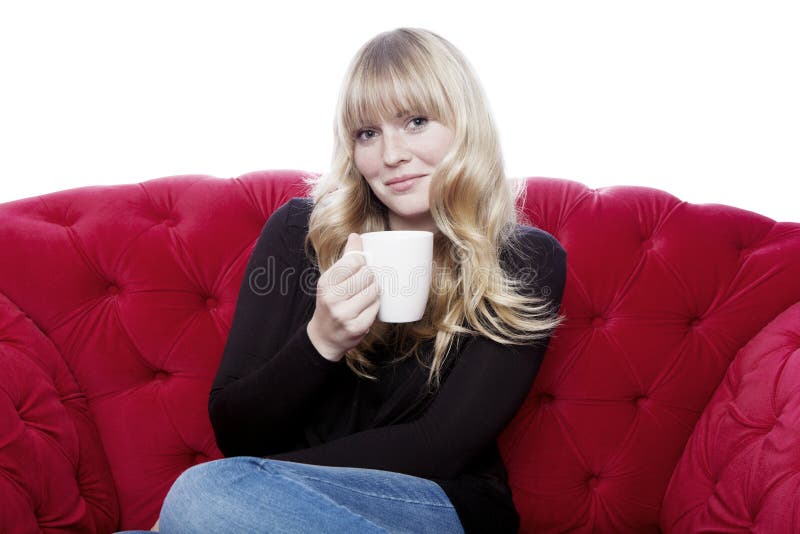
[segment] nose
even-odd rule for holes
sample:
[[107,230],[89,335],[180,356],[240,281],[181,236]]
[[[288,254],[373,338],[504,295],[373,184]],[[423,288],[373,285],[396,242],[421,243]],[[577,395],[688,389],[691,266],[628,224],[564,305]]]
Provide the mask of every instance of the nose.
[[384,135],[383,156],[384,164],[388,166],[394,166],[401,162],[409,160],[409,153],[408,148],[403,138],[402,133],[393,132],[386,128]]

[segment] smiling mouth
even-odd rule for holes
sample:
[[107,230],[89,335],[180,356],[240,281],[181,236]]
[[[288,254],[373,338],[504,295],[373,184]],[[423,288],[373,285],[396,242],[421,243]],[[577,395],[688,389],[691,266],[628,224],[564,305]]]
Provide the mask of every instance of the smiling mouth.
[[392,183],[387,186],[395,192],[402,192],[412,188],[416,185],[417,182],[424,178],[425,175],[411,178],[401,181]]
[[422,175],[418,175],[414,176],[413,175],[405,177],[401,179],[397,179],[397,178],[389,181],[386,185],[390,185],[389,186],[409,181],[415,179],[420,178],[425,176],[423,173]]

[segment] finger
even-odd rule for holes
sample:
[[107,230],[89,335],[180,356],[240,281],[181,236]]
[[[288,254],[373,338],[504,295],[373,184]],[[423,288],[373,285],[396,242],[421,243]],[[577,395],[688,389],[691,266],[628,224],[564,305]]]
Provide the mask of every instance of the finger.
[[[349,301],[357,304],[359,309],[366,307],[379,296],[379,288],[377,283],[367,268],[365,267],[354,277],[350,280],[354,280],[354,285],[347,299]],[[355,282],[356,278],[359,281]]]
[[358,269],[367,263],[363,253],[361,238],[359,234],[355,233],[350,233],[346,242],[343,254],[323,275],[325,278],[324,282],[332,286],[340,283],[348,278],[358,271]]
[[366,307],[358,316],[355,320],[355,323],[359,325],[359,332],[364,332],[366,335],[374,322],[379,310],[380,301],[376,299],[373,303]]
[[361,313],[365,309],[372,305],[379,297],[377,285],[373,283],[367,286],[363,289],[346,298],[342,298],[335,300],[332,304],[336,309],[335,314],[343,321],[354,321]]
[[[361,269],[355,269],[355,272],[337,284],[327,283],[324,288],[323,292],[329,305],[333,305],[339,302],[343,302],[348,300],[362,291],[371,283],[372,278],[372,274],[367,266],[362,266]],[[344,272],[345,268],[341,265],[335,268],[332,266],[329,272],[333,278]]]
[[353,336],[362,336],[366,335],[374,322],[378,312],[379,306],[379,302],[377,301],[368,304],[351,318],[346,321],[346,330]]
[[349,234],[346,244],[345,243],[344,254],[350,251],[359,250],[357,251],[363,250],[361,236],[357,233],[354,232]]
[[361,251],[349,251],[344,254],[332,267],[325,272],[326,279],[329,286],[333,286],[341,283],[347,280],[355,274],[362,268],[366,266],[366,259]]
[[344,253],[342,257],[343,258],[348,255],[359,255],[364,258],[366,259],[365,252],[361,250],[349,250]]
[[[368,266],[364,266],[352,276],[335,285],[329,287],[328,291],[330,302],[334,303],[343,301],[347,301],[358,295],[365,293],[367,289],[369,289],[371,285],[375,285],[375,278],[370,270]],[[377,290],[375,287],[371,289]]]

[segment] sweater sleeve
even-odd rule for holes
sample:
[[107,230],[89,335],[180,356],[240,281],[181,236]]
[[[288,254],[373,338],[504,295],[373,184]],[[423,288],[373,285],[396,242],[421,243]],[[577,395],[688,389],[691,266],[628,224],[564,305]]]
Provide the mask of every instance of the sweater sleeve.
[[308,319],[289,332],[292,300],[297,298],[302,265],[297,252],[302,246],[303,232],[286,224],[292,200],[274,211],[265,224],[249,259],[240,288],[232,323],[218,370],[209,397],[209,415],[219,449],[226,455],[258,455],[287,449],[294,443],[301,429],[297,423],[312,405],[314,395],[328,380],[340,363],[326,360],[312,344],[307,334]]
[[[506,346],[484,337],[472,337],[464,347],[457,362],[428,409],[417,419],[410,422],[366,430],[312,447],[269,456],[274,459],[321,465],[358,467],[393,471],[426,478],[452,479],[464,471],[470,461],[494,442],[501,431],[510,421],[526,397],[540,366],[549,339],[527,345]],[[550,299],[556,311],[560,306],[566,275],[566,253],[557,240],[545,232],[537,230],[539,258],[534,269],[538,273],[537,284],[530,284],[533,291]],[[526,266],[517,263],[515,270],[527,270]]]

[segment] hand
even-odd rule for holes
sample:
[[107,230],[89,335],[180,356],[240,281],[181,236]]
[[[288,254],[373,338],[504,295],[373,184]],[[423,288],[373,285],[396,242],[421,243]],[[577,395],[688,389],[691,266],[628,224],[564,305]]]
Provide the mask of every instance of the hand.
[[309,339],[322,356],[332,361],[339,361],[347,351],[358,345],[368,332],[375,320],[379,309],[379,296],[378,285],[373,275],[366,266],[366,260],[362,254],[347,254],[363,250],[360,235],[351,232],[344,250],[343,256],[321,275],[317,285],[316,307],[307,329]]

